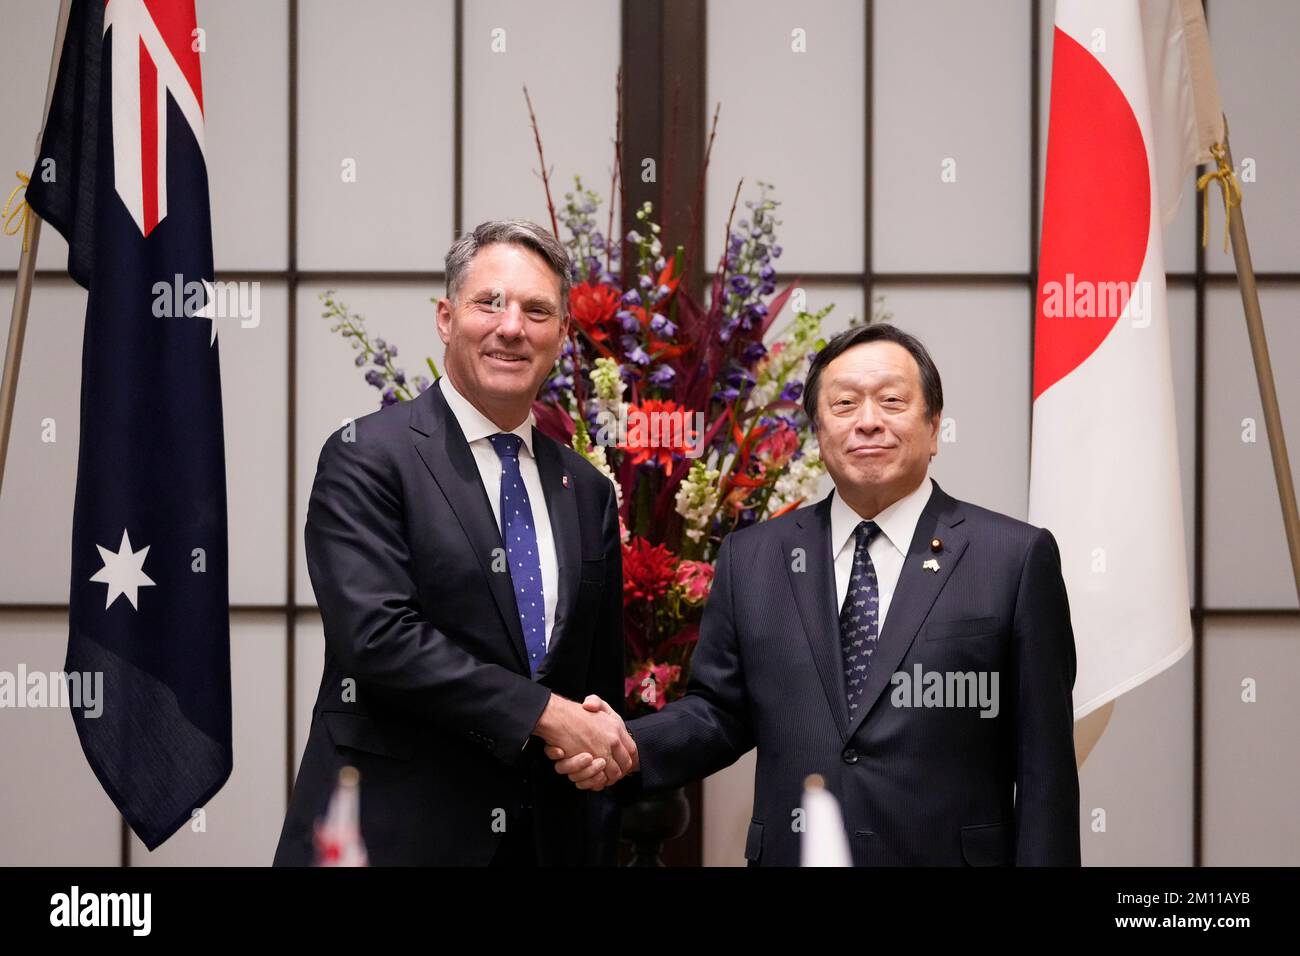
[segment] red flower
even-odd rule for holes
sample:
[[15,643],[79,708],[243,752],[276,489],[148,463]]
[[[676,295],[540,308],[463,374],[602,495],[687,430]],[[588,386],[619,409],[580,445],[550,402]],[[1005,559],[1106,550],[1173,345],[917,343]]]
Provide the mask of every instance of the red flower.
[[620,303],[620,293],[609,285],[585,282],[570,288],[570,308],[574,319],[593,342],[602,342],[610,336],[606,327],[612,324]]
[[668,700],[671,687],[681,678],[681,665],[656,664],[652,661],[637,668],[631,676],[625,678],[625,696],[631,703],[639,698],[640,702],[651,706],[658,712]]
[[754,452],[756,456],[764,461],[769,469],[782,469],[798,449],[800,445],[798,431],[783,422],[778,428],[762,438],[755,448]]
[[709,595],[715,567],[707,562],[690,560],[684,560],[678,563],[675,580],[675,584],[682,590],[684,598],[689,602],[696,603],[703,601]]
[[618,446],[630,453],[632,465],[639,465],[648,460],[654,460],[664,468],[665,474],[671,474],[674,463],[674,454],[684,458],[695,439],[694,417],[690,410],[670,400],[646,399],[641,404],[629,406],[626,442]]
[[639,600],[651,602],[661,597],[674,582],[676,556],[663,545],[652,545],[640,536],[633,536],[630,543],[623,545],[624,606]]

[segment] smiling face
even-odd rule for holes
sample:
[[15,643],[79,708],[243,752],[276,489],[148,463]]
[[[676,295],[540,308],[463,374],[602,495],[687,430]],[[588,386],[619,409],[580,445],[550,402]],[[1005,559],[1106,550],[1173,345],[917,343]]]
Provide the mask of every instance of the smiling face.
[[918,366],[908,349],[891,341],[875,341],[853,346],[826,365],[817,387],[817,433],[821,456],[840,496],[867,519],[916,488],[926,475],[930,458],[937,453],[940,409],[928,416]]
[[555,363],[568,326],[561,300],[561,281],[537,252],[519,244],[495,243],[478,249],[466,270],[455,300],[440,298],[437,307],[437,330],[446,347],[445,370],[459,392],[504,430],[514,428],[526,417],[533,398]]

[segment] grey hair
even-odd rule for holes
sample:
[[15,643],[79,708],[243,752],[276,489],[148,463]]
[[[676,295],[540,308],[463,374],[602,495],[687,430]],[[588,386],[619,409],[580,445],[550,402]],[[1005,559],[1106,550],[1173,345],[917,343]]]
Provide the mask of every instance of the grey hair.
[[571,279],[570,272],[570,258],[563,244],[549,231],[534,222],[524,219],[488,220],[460,237],[452,244],[445,257],[445,271],[448,299],[457,299],[466,272],[473,258],[485,246],[500,243],[520,245],[539,254],[560,280],[560,317],[568,316]]

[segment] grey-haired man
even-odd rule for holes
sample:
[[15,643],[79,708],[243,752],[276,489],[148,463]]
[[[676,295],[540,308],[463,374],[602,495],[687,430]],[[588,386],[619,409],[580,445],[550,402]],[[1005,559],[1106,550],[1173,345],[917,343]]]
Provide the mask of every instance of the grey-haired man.
[[[615,491],[611,482],[575,453],[533,427],[529,408],[568,334],[569,259],[561,243],[530,221],[486,222],[456,242],[446,256],[447,296],[437,303],[437,330],[446,346],[444,378],[417,397],[358,419],[325,441],[310,500],[305,536],[308,568],[325,626],[325,666],[308,740],[275,858],[276,865],[307,864],[313,860],[313,822],[323,815],[341,767],[352,764],[361,771],[361,832],[371,864],[563,865],[613,863],[620,819],[612,794],[580,791],[552,773],[541,742],[600,755],[610,783],[632,767],[636,750],[618,711],[623,696],[622,573]],[[593,713],[578,702],[598,697],[613,704]]]

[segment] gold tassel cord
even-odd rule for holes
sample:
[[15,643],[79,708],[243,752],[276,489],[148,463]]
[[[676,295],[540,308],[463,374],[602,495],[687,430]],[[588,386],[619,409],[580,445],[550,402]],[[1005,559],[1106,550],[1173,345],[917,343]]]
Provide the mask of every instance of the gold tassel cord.
[[1202,247],[1208,246],[1209,218],[1209,183],[1218,180],[1223,197],[1225,214],[1224,231],[1224,252],[1229,252],[1229,216],[1232,207],[1241,205],[1242,197],[1241,190],[1232,166],[1228,163],[1226,150],[1223,144],[1216,143],[1210,147],[1211,154],[1217,162],[1217,169],[1200,176],[1197,181],[1197,189],[1203,194],[1203,226]]
[[20,190],[25,192],[29,182],[29,176],[18,170],[16,174],[20,183],[10,191],[0,214],[4,220],[4,233],[11,236],[16,234],[20,228],[23,232],[22,245],[22,252],[28,252],[31,218],[30,208],[25,198],[19,199],[17,206],[13,205],[15,199]]

